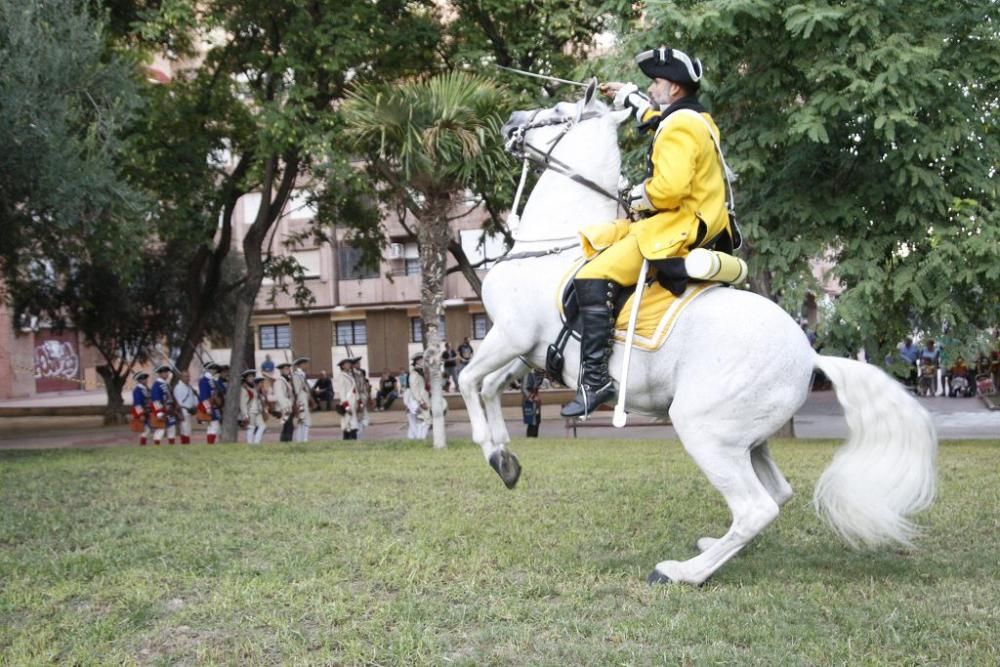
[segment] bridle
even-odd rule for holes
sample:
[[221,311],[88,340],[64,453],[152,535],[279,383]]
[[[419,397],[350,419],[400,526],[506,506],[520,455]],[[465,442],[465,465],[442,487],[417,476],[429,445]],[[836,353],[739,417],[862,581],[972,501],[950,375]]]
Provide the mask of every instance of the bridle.
[[[627,201],[621,193],[612,193],[593,181],[576,172],[572,167],[552,155],[559,142],[579,123],[600,117],[604,114],[593,111],[579,114],[575,117],[563,117],[540,121],[535,118],[545,109],[536,109],[525,123],[515,127],[505,143],[505,151],[523,161],[522,172],[511,210],[510,225],[520,217],[517,212],[527,176],[529,165],[533,165],[541,172],[550,170],[562,175],[615,202],[632,218],[632,214]],[[504,255],[497,259],[495,263],[513,260],[540,257],[556,254],[579,247],[579,242],[575,240],[570,244],[545,250],[529,251],[511,254],[509,249]],[[527,141],[527,135],[531,130],[562,124],[562,130],[550,143],[548,150],[543,150]]]
[[[630,209],[627,202],[621,193],[613,193],[575,171],[571,166],[553,156],[553,152],[564,137],[579,123],[601,117],[601,113],[592,111],[579,114],[575,117],[562,117],[540,121],[535,120],[544,109],[536,109],[526,122],[514,128],[505,144],[505,150],[512,155],[524,161],[522,172],[512,211],[516,212],[527,174],[528,164],[532,164],[542,172],[550,170],[562,175],[617,203],[631,216]],[[543,150],[528,142],[527,135],[531,130],[562,124],[562,130],[550,143],[548,150]]]

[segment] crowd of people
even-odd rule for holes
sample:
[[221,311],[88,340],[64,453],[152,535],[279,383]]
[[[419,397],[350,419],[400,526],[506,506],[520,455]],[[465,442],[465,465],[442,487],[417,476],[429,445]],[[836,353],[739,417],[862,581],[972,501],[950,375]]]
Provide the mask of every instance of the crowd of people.
[[[407,411],[409,439],[425,439],[430,425],[429,379],[423,365],[423,354],[411,358],[408,370],[398,375],[386,367],[373,388],[365,369],[359,366],[360,357],[345,357],[339,361],[333,378],[323,369],[311,385],[307,376],[308,357],[300,357],[291,362],[275,363],[268,354],[259,369],[248,369],[241,374],[238,410],[238,421],[247,443],[260,444],[270,424],[275,424],[280,442],[308,442],[313,412],[325,410],[339,413],[343,440],[356,440],[370,423],[370,411],[388,411],[400,397]],[[207,362],[196,386],[192,386],[188,371],[179,371],[171,364],[158,365],[151,374],[144,370],[134,373],[131,428],[139,435],[139,445],[169,443],[190,444],[194,423],[206,424],[206,443],[215,444],[219,439],[229,380],[229,365]],[[467,337],[455,350],[448,343],[441,358],[445,391],[457,391],[458,376],[472,358],[473,349]]]
[[916,344],[912,337],[907,337],[898,347],[898,356],[886,358],[888,365],[893,368],[901,381],[917,394],[923,396],[946,395],[952,397],[969,397],[978,394],[992,394],[1000,384],[1000,336],[989,351],[979,351],[971,363],[961,351],[948,357],[936,340],[928,338],[922,345]]

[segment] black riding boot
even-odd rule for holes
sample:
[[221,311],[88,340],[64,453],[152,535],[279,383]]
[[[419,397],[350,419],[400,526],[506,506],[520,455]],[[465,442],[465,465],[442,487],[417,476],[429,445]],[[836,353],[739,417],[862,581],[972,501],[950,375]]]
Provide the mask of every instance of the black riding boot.
[[608,362],[611,352],[611,336],[614,323],[612,316],[613,304],[621,288],[617,283],[603,279],[577,279],[575,283],[577,300],[580,308],[582,373],[575,399],[563,407],[561,413],[562,417],[578,417],[588,415],[600,405],[614,399],[617,394],[616,388],[609,375]]

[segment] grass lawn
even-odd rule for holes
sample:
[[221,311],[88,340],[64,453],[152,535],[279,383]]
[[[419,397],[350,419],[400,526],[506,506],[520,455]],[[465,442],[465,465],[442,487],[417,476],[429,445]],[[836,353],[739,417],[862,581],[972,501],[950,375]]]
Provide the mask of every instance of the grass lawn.
[[926,528],[920,551],[851,552],[814,516],[810,504],[813,482],[831,459],[836,442],[778,441],[771,450],[798,493],[774,525],[702,587],[645,585],[645,576],[660,559],[693,557],[695,538],[723,533],[729,513],[677,442],[543,439],[512,444],[526,470],[517,489],[508,492],[471,443],[459,441],[441,453],[405,442],[284,445],[0,452],[0,665],[58,664],[545,665],[639,664],[998,665],[1000,656],[1000,441],[942,444],[939,500],[919,521]]

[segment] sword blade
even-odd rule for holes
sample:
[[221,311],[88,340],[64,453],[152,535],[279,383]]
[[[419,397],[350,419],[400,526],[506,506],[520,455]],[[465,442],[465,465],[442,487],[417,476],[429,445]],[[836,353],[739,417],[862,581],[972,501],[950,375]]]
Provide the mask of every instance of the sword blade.
[[499,69],[535,78],[559,83],[572,85],[580,87],[586,88],[590,84],[546,75],[539,74],[500,65],[494,65]]

